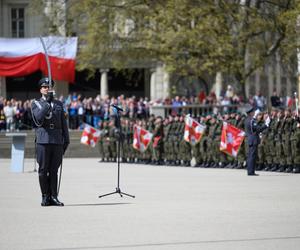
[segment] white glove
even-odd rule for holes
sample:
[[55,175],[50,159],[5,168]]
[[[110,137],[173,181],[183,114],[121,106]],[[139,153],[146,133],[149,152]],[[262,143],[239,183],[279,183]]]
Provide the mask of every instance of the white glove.
[[265,124],[268,128],[270,124],[270,122],[271,120],[269,116],[268,116],[265,121]]
[[255,119],[260,112],[260,110],[258,108],[257,110],[255,110],[253,118],[254,117]]

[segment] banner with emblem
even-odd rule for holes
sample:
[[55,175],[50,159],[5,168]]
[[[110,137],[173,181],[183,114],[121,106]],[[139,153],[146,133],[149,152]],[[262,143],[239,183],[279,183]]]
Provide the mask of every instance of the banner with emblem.
[[84,129],[81,136],[81,143],[92,147],[95,147],[101,135],[101,131],[87,124],[85,124]]
[[133,148],[141,152],[144,152],[148,147],[152,139],[153,135],[152,133],[147,130],[142,128],[139,126],[135,125],[134,127],[133,144]]
[[242,144],[245,137],[245,133],[243,130],[239,129],[232,125],[226,122],[223,122],[222,132],[221,134],[220,151],[221,151],[231,156],[236,157],[237,157],[240,148]]
[[184,140],[188,142],[192,145],[194,145],[198,143],[201,139],[204,132],[205,132],[206,126],[198,122],[195,119],[191,118],[189,115],[185,117],[185,125],[184,136]]

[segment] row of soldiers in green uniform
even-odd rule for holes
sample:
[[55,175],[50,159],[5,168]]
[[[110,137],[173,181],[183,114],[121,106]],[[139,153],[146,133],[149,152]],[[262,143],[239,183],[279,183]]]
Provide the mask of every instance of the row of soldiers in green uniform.
[[[206,129],[199,143],[193,146],[184,140],[184,129],[185,127],[184,116],[169,116],[164,119],[151,115],[148,120],[137,120],[121,119],[122,123],[122,145],[120,155],[123,162],[161,165],[190,166],[192,157],[195,161],[194,166],[203,167],[237,168],[241,169],[246,167],[247,137],[244,141],[236,158],[219,151],[223,121],[226,121],[240,129],[244,130],[244,123],[246,116],[240,113],[227,113],[223,115],[214,115],[210,114],[196,118],[200,123],[206,125]],[[270,115],[271,121],[269,128],[264,131],[260,136],[261,142],[258,147],[257,170],[288,172],[300,173],[300,121],[298,115],[290,110],[272,109],[270,114],[261,112],[256,118],[258,123],[263,123],[267,116]],[[103,123],[101,138],[99,141],[99,148],[102,161],[116,161],[117,155],[117,145],[119,133],[112,120]],[[154,134],[152,138],[160,138],[154,142],[154,139],[145,152],[141,152],[133,148],[134,124],[136,124]]]

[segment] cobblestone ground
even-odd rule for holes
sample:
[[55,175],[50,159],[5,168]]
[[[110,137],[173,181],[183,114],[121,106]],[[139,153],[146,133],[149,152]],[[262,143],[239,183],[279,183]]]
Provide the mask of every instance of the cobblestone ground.
[[32,171],[34,167],[33,159],[25,159],[25,173],[10,173],[10,159],[0,159],[0,249],[42,249],[60,250],[81,249],[198,249],[290,249],[300,250],[300,175],[263,172],[258,176],[247,176],[245,170],[215,169],[137,165],[121,164],[121,191],[137,196],[136,198],[122,197],[116,194],[98,199],[99,195],[114,191],[117,184],[117,165],[113,163],[99,163],[97,158],[77,159],[64,159],[60,199],[65,203],[65,207],[41,207],[37,173]]

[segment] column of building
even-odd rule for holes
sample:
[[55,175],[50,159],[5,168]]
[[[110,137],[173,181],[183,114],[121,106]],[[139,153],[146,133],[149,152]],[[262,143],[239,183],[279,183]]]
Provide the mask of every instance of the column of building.
[[109,69],[101,69],[100,71],[101,75],[100,82],[100,96],[103,98],[108,95],[108,75]]
[[0,77],[0,96],[4,97],[5,99],[7,95],[6,94],[6,78],[1,76]]

